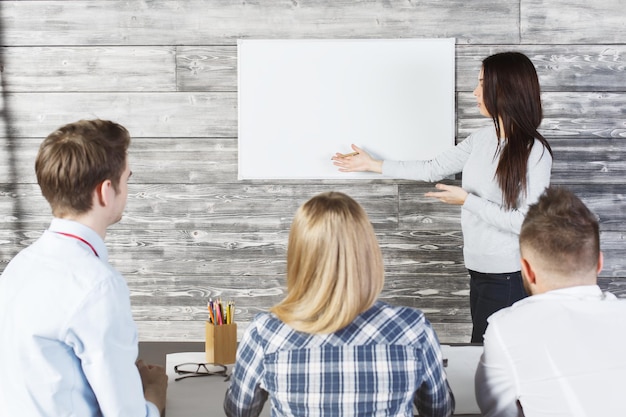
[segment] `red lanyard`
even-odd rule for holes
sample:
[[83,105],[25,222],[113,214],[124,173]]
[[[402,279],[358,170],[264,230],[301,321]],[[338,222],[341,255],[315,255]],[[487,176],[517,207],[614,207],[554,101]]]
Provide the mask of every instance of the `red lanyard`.
[[62,232],[54,232],[56,233],[65,236],[73,238],[78,240],[84,243],[90,247],[93,252],[96,256],[97,257],[99,257],[97,252],[95,249],[89,242],[82,238],[76,235]]

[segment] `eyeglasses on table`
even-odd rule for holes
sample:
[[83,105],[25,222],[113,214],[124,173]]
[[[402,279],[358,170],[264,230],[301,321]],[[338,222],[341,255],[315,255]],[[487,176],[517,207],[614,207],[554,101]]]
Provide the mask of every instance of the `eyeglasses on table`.
[[230,380],[230,376],[227,372],[227,368],[225,365],[217,363],[184,363],[173,366],[175,373],[182,376],[175,378],[175,382],[183,379],[192,377],[219,376],[224,376],[226,381]]

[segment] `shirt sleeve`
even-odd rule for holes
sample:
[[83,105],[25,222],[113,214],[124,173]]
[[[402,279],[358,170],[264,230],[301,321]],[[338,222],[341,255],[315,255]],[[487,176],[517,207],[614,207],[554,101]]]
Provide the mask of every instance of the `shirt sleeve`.
[[424,380],[421,386],[416,393],[415,398],[415,404],[419,412],[419,415],[425,417],[445,417],[449,416],[453,413],[455,406],[455,400],[447,379],[443,366],[443,358],[437,337],[429,322],[424,317],[425,325],[425,329],[422,341],[422,349],[424,365]]
[[462,142],[452,148],[441,153],[433,159],[429,160],[407,161],[383,161],[383,165],[382,170],[384,175],[395,178],[433,182],[440,180],[448,176],[461,172],[471,152],[473,144],[473,138],[471,135]]
[[234,416],[257,416],[260,414],[268,396],[267,392],[261,388],[261,382],[264,374],[263,361],[264,356],[263,348],[259,342],[259,337],[254,320],[246,330],[239,344],[236,361],[231,379],[231,384],[227,390],[224,401],[224,410],[227,416],[231,417]]
[[517,208],[511,210],[505,209],[503,205],[495,203],[471,193],[470,192],[462,208],[471,212],[482,219],[485,223],[493,225],[499,229],[517,234],[519,234],[524,219],[530,205],[538,201],[540,196],[550,183],[552,160],[550,153],[543,146],[540,142],[536,141],[535,145],[529,156],[526,191],[520,200]]
[[67,328],[66,343],[72,347],[81,364],[84,375],[96,398],[103,416],[138,416],[159,417],[159,411],[155,405],[145,400],[141,378],[135,363],[137,358],[137,334],[130,307],[130,300],[127,286],[123,278],[115,273],[108,271],[109,276],[93,289],[73,317]]
[[499,335],[498,324],[491,320],[484,336],[484,350],[478,365],[475,377],[475,394],[478,405],[484,417],[520,417],[524,415],[518,409],[515,379],[515,372],[507,350]]

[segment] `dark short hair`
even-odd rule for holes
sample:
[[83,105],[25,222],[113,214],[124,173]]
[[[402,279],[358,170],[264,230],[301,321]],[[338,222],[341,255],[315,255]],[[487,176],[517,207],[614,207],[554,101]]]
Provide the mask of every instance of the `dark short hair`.
[[574,193],[563,187],[548,187],[536,203],[530,206],[520,232],[520,247],[531,249],[545,260],[551,264],[551,268],[564,274],[569,274],[596,268],[600,252],[599,225],[597,218]]
[[81,120],[61,127],[50,134],[41,144],[36,158],[35,169],[39,186],[43,195],[50,204],[54,215],[59,216],[70,213],[81,214],[90,210],[92,206],[92,194],[96,186],[106,180],[111,180],[113,187],[117,192],[121,176],[126,167],[127,152],[130,142],[130,135],[126,128],[114,122],[96,119],[97,120]]

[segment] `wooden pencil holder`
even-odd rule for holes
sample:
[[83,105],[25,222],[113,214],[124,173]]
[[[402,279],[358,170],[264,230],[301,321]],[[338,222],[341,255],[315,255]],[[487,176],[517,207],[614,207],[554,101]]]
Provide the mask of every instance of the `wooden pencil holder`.
[[231,364],[235,363],[237,346],[237,327],[236,323],[220,325],[215,325],[208,321],[205,322],[206,333],[205,345],[206,359],[207,363]]

